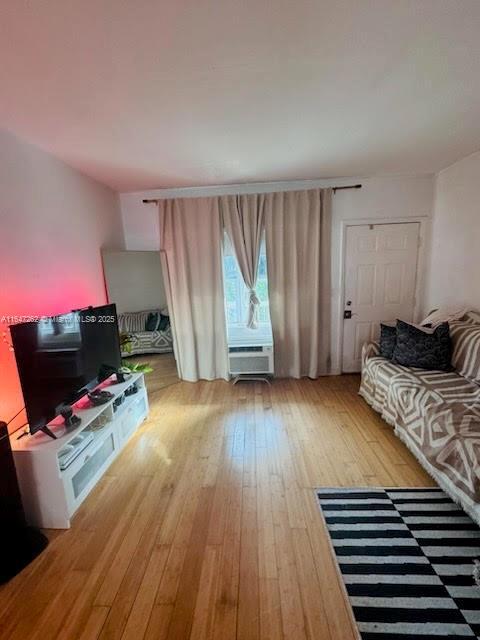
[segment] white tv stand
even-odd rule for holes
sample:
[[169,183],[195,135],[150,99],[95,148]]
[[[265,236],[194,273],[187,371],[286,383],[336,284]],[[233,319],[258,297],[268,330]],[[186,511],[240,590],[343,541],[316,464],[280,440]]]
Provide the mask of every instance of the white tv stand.
[[[80,424],[70,429],[65,428],[63,418],[58,417],[48,425],[56,436],[56,441],[41,432],[17,440],[18,434],[11,435],[11,444],[27,521],[31,525],[43,528],[69,528],[71,517],[108,468],[148,414],[148,400],[143,373],[131,373],[124,383],[115,383],[111,377],[98,386],[112,392],[113,398],[101,406],[92,406],[87,397],[81,399],[73,407],[75,413],[81,420]],[[81,434],[93,438],[68,465],[63,471],[60,467],[61,454]],[[125,391],[135,384],[138,389],[136,393],[126,396]],[[101,428],[95,429],[101,421],[106,423]],[[114,402],[123,400],[116,408]]]

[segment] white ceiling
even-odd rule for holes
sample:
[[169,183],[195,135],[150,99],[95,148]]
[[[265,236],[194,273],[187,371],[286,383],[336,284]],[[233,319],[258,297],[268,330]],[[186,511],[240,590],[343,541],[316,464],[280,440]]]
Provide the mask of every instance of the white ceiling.
[[378,174],[433,172],[480,148],[480,0],[109,0],[0,0],[0,125],[55,154],[73,166],[121,191],[163,187]]

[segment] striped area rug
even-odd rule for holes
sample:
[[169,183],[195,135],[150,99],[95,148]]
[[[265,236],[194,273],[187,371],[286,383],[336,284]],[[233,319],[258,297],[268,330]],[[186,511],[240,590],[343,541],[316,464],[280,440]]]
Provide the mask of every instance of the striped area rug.
[[318,489],[316,493],[329,533],[339,567],[362,640],[431,640],[441,638],[455,638],[459,640],[469,640],[480,637],[480,587],[476,586],[473,577],[473,559],[480,557],[480,529],[466,514],[439,489],[348,489]]

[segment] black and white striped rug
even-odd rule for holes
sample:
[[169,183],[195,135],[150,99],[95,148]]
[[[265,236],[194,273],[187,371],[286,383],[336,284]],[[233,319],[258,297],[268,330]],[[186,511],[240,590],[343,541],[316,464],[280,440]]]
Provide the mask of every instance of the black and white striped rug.
[[480,529],[466,514],[439,489],[379,489],[375,488],[353,489],[317,489],[318,500],[326,522],[339,567],[362,640],[427,640],[452,637],[458,640],[469,640],[480,636],[480,588],[475,584],[473,576],[473,559],[480,557]]

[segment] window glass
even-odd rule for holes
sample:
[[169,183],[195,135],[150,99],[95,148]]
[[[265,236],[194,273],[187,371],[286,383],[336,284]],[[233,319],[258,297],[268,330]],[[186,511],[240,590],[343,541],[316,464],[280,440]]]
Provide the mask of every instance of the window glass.
[[[225,301],[227,321],[227,326],[238,327],[246,327],[248,317],[249,291],[244,282],[232,247],[227,234],[225,232],[223,261],[224,279]],[[261,246],[257,278],[256,292],[260,302],[258,309],[258,326],[270,326],[270,319],[268,299],[268,282],[265,240]]]

